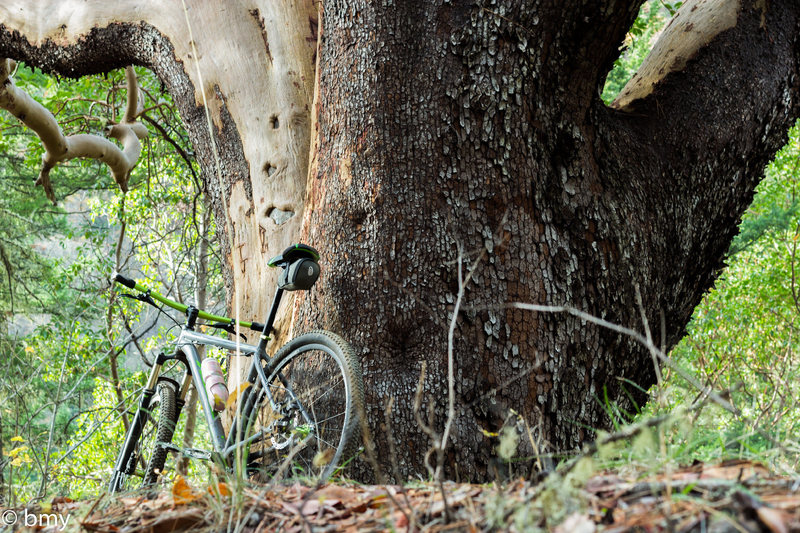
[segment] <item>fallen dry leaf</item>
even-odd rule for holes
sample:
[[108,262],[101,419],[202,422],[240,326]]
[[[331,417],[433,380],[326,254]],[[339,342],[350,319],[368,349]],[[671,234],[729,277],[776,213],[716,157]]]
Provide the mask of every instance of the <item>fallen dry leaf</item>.
[[789,528],[788,523],[790,517],[783,511],[766,507],[759,507],[756,511],[758,517],[763,524],[773,533],[789,533]]
[[223,482],[220,482],[215,485],[210,485],[207,489],[208,493],[214,496],[218,495],[223,497],[227,497],[231,495],[231,492],[227,484]]
[[[745,461],[711,465],[695,465],[659,473],[644,469],[599,473],[588,481],[580,491],[584,510],[571,515],[559,526],[543,522],[551,519],[534,514],[522,530],[542,528],[560,532],[594,533],[599,529],[612,532],[634,531],[665,532],[670,526],[676,531],[706,531],[722,519],[776,533],[800,531],[800,496],[795,479],[762,472],[762,465]],[[418,483],[411,487],[343,484],[331,483],[318,488],[296,483],[291,485],[247,486],[242,490],[246,510],[237,526],[241,531],[292,531],[381,532],[390,529],[404,533],[414,530],[428,533],[489,530],[491,513],[496,521],[499,497],[505,522],[490,524],[497,532],[519,527],[515,511],[534,502],[542,492],[542,486],[527,480],[515,480],[504,484],[488,485]],[[147,531],[165,533],[173,528],[196,530],[211,527],[230,503],[206,497],[206,490],[194,492],[186,481],[176,480],[172,487],[154,498],[125,496],[106,500],[82,520],[84,529],[98,532]],[[444,512],[445,500],[452,521],[448,523]],[[709,477],[716,472],[721,478]]]
[[180,475],[178,475],[173,484],[172,489],[173,501],[175,505],[181,505],[193,502],[199,499],[200,495],[193,490],[185,479]]
[[562,523],[554,529],[554,533],[595,533],[597,526],[586,514],[580,513],[575,513],[566,518]]
[[337,485],[329,484],[314,492],[314,497],[327,500],[337,500],[346,505],[347,504],[358,499],[358,496],[355,490]]
[[151,533],[167,533],[175,531],[184,531],[191,530],[199,526],[205,522],[204,514],[201,509],[190,508],[186,508],[178,511],[163,513],[151,520],[142,521],[140,531],[148,531]]

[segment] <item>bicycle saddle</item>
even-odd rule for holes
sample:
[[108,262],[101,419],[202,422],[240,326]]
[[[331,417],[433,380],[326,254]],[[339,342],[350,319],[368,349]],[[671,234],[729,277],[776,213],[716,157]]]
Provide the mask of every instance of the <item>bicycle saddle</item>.
[[282,254],[274,257],[269,261],[268,266],[273,267],[284,266],[301,258],[311,259],[316,262],[318,262],[320,258],[319,252],[309,245],[298,243],[285,249]]
[[319,277],[320,269],[318,262],[320,255],[313,247],[299,243],[288,247],[282,254],[271,259],[269,263],[270,267],[280,266],[284,269],[278,279],[278,288],[288,291],[303,290],[309,290]]

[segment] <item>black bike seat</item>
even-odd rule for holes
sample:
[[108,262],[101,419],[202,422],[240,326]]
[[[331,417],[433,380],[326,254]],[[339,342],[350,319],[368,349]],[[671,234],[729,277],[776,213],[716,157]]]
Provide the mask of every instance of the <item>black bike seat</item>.
[[273,267],[282,266],[291,263],[300,258],[306,258],[314,260],[316,262],[320,260],[320,255],[318,251],[309,245],[298,243],[285,249],[282,254],[272,258],[267,265]]

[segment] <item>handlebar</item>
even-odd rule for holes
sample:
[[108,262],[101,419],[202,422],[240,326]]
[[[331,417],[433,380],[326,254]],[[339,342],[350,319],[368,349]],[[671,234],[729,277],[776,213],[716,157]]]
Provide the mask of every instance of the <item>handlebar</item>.
[[112,279],[114,281],[132,289],[136,289],[136,282],[133,280],[125,277],[119,273],[115,273]]
[[[164,296],[157,292],[151,290],[139,283],[118,273],[114,273],[112,280],[129,288],[140,292],[161,303],[182,313],[187,314],[189,306],[179,303]],[[213,321],[227,325],[232,325],[238,323],[233,318],[215,315],[202,310],[198,310],[197,318]],[[253,322],[239,321],[238,324],[242,327],[257,331],[263,332],[265,328],[264,324]]]

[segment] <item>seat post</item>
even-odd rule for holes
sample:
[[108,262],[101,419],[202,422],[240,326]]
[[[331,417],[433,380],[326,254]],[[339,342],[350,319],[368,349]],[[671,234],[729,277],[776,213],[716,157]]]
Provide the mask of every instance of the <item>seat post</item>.
[[265,326],[259,338],[255,353],[259,358],[262,354],[266,356],[266,345],[270,338],[269,334],[272,330],[278,309],[284,290],[279,288],[278,288],[275,293],[267,319],[265,322]]

